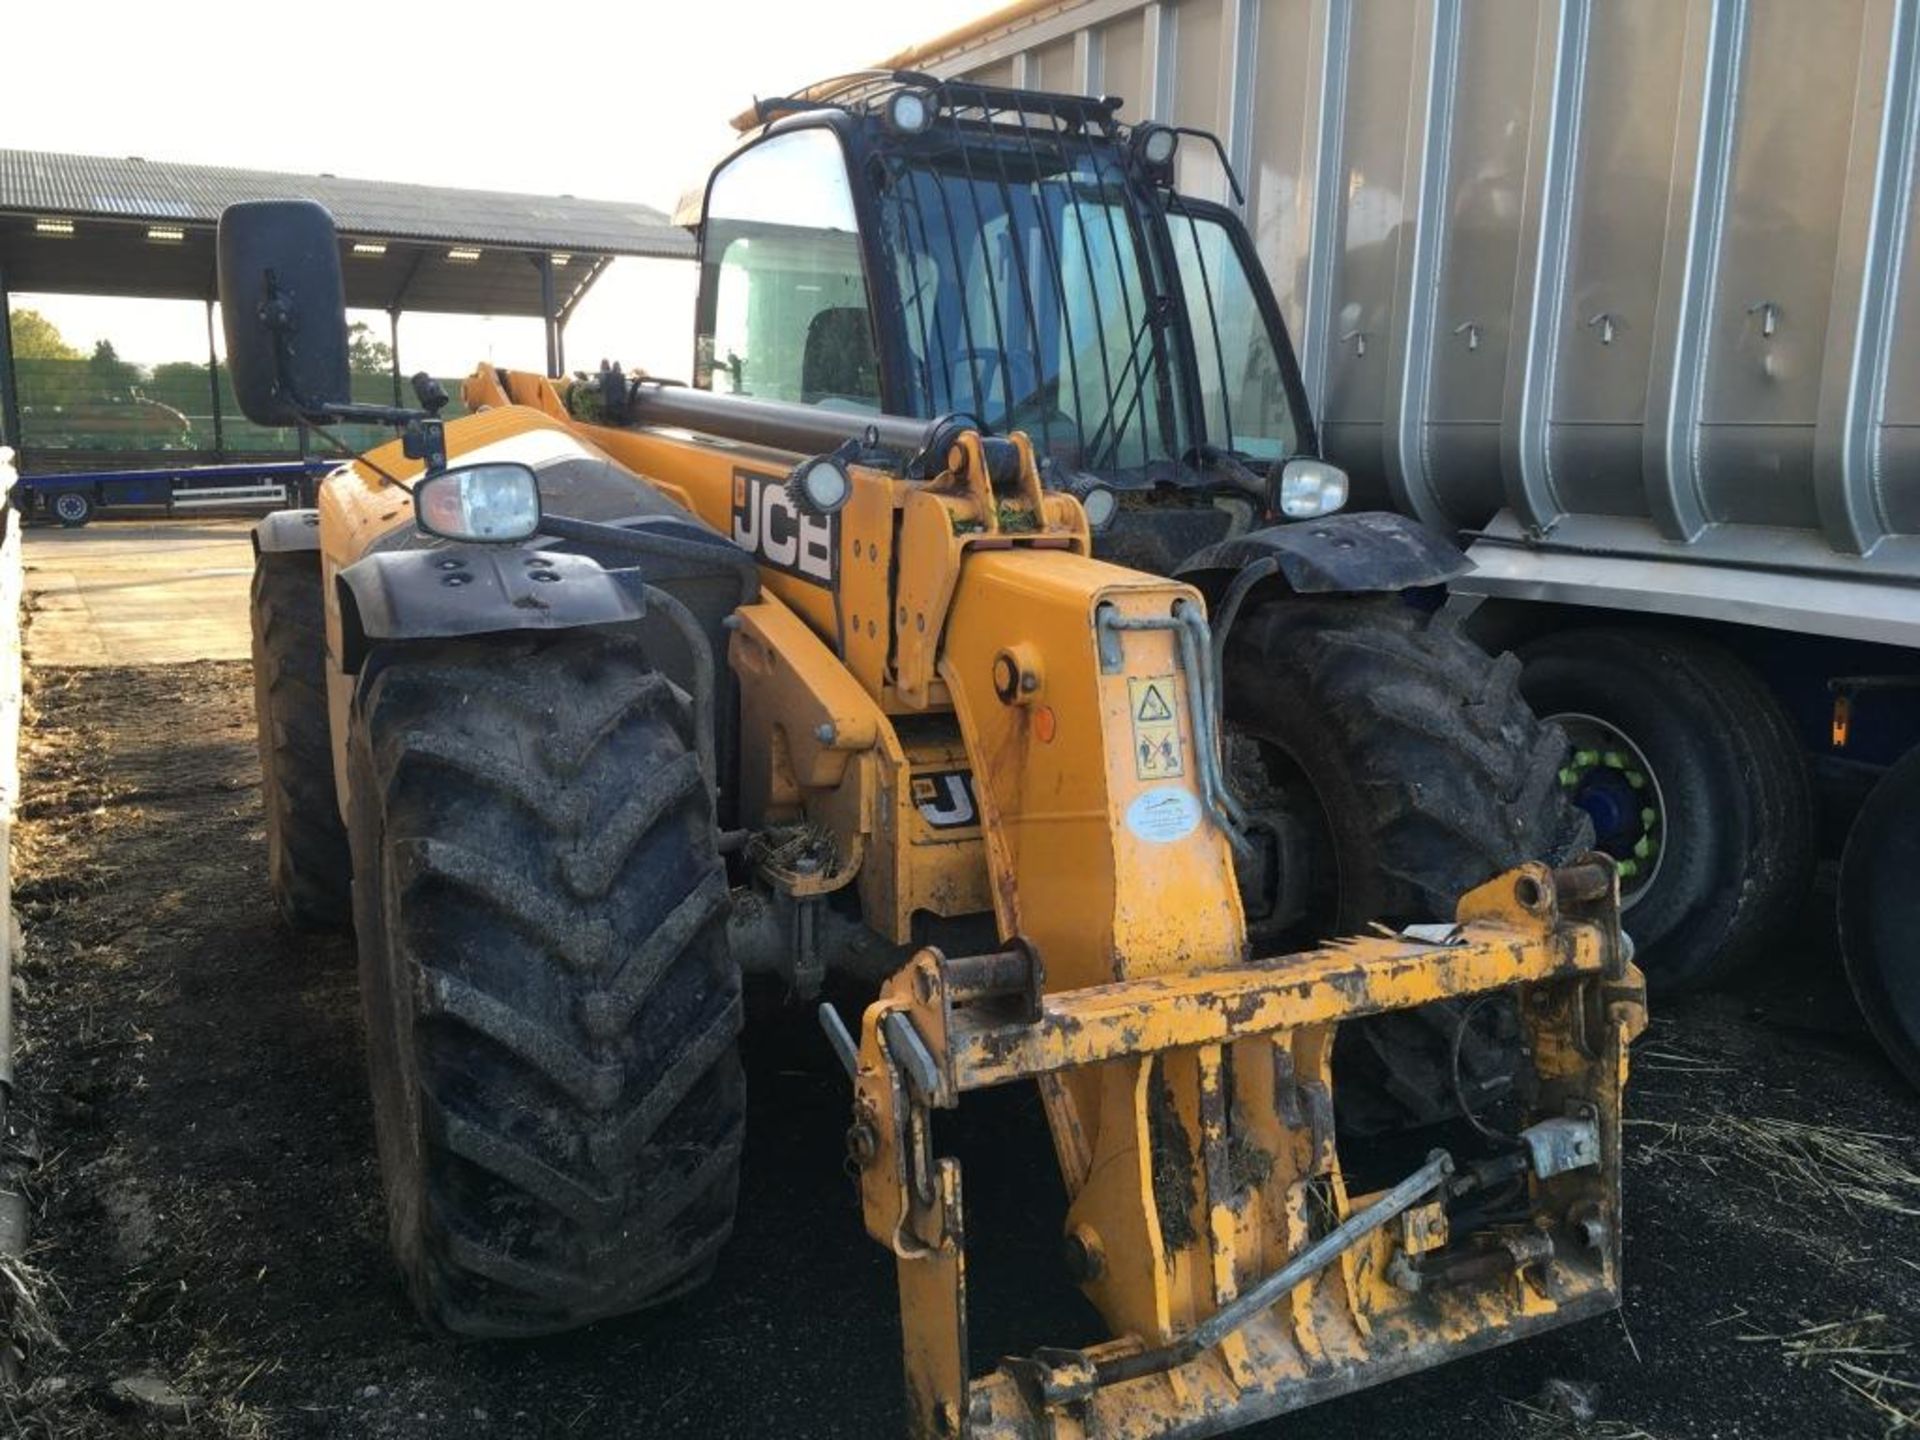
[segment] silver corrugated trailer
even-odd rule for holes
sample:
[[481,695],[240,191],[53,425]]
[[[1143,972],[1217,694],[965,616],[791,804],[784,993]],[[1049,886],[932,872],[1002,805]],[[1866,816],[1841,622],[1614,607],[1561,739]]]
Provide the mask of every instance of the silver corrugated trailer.
[[[1356,505],[1391,506],[1471,537],[1477,571],[1457,587],[1483,638],[1521,651],[1528,694],[1574,732],[1568,781],[1633,868],[1630,925],[1683,980],[1723,974],[1780,923],[1813,863],[1817,814],[1833,853],[1871,786],[1840,886],[1850,963],[1869,1012],[1920,1075],[1920,902],[1867,882],[1878,858],[1908,844],[1891,815],[1920,815],[1920,739],[1920,233],[1914,194],[1920,137],[1920,0],[1058,0],[1015,5],[889,62],[952,78],[1125,96],[1127,113],[1219,133],[1247,191],[1243,211],[1294,337],[1325,452],[1352,472]],[[1178,158],[1181,188],[1225,200],[1228,188],[1208,146],[1188,145]],[[1809,773],[1823,780],[1824,814],[1807,797]]]

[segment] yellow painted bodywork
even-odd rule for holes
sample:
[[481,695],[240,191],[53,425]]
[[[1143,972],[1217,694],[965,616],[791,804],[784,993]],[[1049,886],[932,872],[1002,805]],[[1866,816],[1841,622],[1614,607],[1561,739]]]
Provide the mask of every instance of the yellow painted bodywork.
[[[1348,1195],[1331,1129],[1332,1039],[1343,1020],[1452,997],[1517,992],[1543,1076],[1601,1119],[1609,1165],[1541,1187],[1555,1216],[1597,1205],[1617,1225],[1618,1105],[1627,1041],[1640,1022],[1637,977],[1621,956],[1615,900],[1564,914],[1547,871],[1504,877],[1461,902],[1462,938],[1444,946],[1365,938],[1299,957],[1251,958],[1229,842],[1204,794],[1196,691],[1167,622],[1204,604],[1189,586],[1096,561],[1079,502],[1043,490],[1023,436],[1018,476],[995,487],[979,437],[965,436],[936,480],[912,484],[859,465],[834,533],[830,584],[762,559],[762,598],[738,611],[729,656],[741,703],[740,819],[749,828],[807,822],[833,838],[831,869],[789,892],[801,901],[851,884],[867,926],[896,945],[911,943],[916,916],[993,913],[1001,939],[1037,957],[1045,976],[1037,1021],[953,1001],[941,955],[925,951],[887,985],[863,1022],[856,1102],[866,1225],[898,1258],[911,1426],[918,1436],[1161,1436],[1237,1423],[1618,1302],[1617,1260],[1516,1266],[1492,1284],[1412,1297],[1386,1280],[1395,1256],[1426,1256],[1446,1243],[1438,1205],[1412,1210],[1198,1360],[1114,1387],[1039,1392],[1005,1371],[975,1382],[967,1376],[962,1198],[958,1165],[931,1155],[929,1112],[980,1086],[1035,1079],[1045,1104],[1069,1201],[1067,1230],[1090,1260],[1083,1283],[1125,1354],[1184,1334],[1366,1199]],[[726,534],[796,457],[684,433],[574,422],[552,381],[481,367],[464,392],[478,413],[447,425],[449,458],[527,458],[565,446],[608,457]],[[403,484],[419,471],[392,444],[330,478],[320,500],[337,745],[349,697],[332,576],[413,517]],[[905,1016],[939,1066],[931,1094],[906,1078],[885,1026]]]

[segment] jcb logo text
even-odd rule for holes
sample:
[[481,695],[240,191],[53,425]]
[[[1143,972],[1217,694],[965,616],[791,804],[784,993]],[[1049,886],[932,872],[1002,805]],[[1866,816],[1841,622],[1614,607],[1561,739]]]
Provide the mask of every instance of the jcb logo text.
[[816,584],[830,587],[834,581],[837,552],[837,516],[815,516],[801,513],[791,503],[781,479],[736,470],[733,484],[732,540],[768,566]]

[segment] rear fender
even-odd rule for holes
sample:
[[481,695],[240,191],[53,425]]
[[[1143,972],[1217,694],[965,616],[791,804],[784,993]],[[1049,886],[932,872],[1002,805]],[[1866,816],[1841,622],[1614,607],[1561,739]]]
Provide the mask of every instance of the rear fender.
[[1387,512],[1360,512],[1261,528],[1211,545],[1189,557],[1176,573],[1214,595],[1233,576],[1263,561],[1295,593],[1314,594],[1394,592],[1446,583],[1470,571],[1474,564],[1452,541],[1417,521]]
[[341,669],[356,674],[373,646],[386,643],[507,633],[542,632],[632,623],[646,617],[642,572],[638,569],[608,569],[587,556],[496,546],[450,546],[374,552],[338,572],[335,582],[341,623]]

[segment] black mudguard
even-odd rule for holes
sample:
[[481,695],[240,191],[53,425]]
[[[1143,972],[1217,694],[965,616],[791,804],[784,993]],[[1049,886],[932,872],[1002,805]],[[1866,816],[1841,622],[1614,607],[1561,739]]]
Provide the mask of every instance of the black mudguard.
[[[366,681],[375,651],[409,642],[630,626],[659,668],[686,694],[710,701],[722,824],[734,825],[737,796],[725,777],[737,773],[738,727],[737,682],[726,662],[728,617],[759,594],[753,557],[675,507],[671,514],[637,515],[617,528],[639,532],[649,549],[639,554],[626,544],[537,540],[525,546],[450,545],[407,527],[397,528],[334,578],[340,615],[341,669]],[[691,612],[697,635],[689,635],[671,605],[648,604],[648,586],[656,587]],[[710,663],[688,649],[696,642]]]
[[1240,572],[1256,562],[1272,560],[1280,576],[1293,591],[1304,594],[1391,592],[1446,583],[1473,569],[1473,562],[1451,541],[1417,521],[1388,512],[1361,512],[1262,528],[1219,542],[1195,553],[1181,564],[1176,575],[1190,579]]
[[645,618],[644,579],[641,569],[609,569],[587,556],[514,547],[442,545],[429,549],[376,550],[336,575],[342,632],[342,670],[357,674],[371,646],[390,642],[626,624]]
[[254,556],[282,553],[317,552],[321,546],[317,509],[291,509],[272,512],[255,525],[251,533]]

